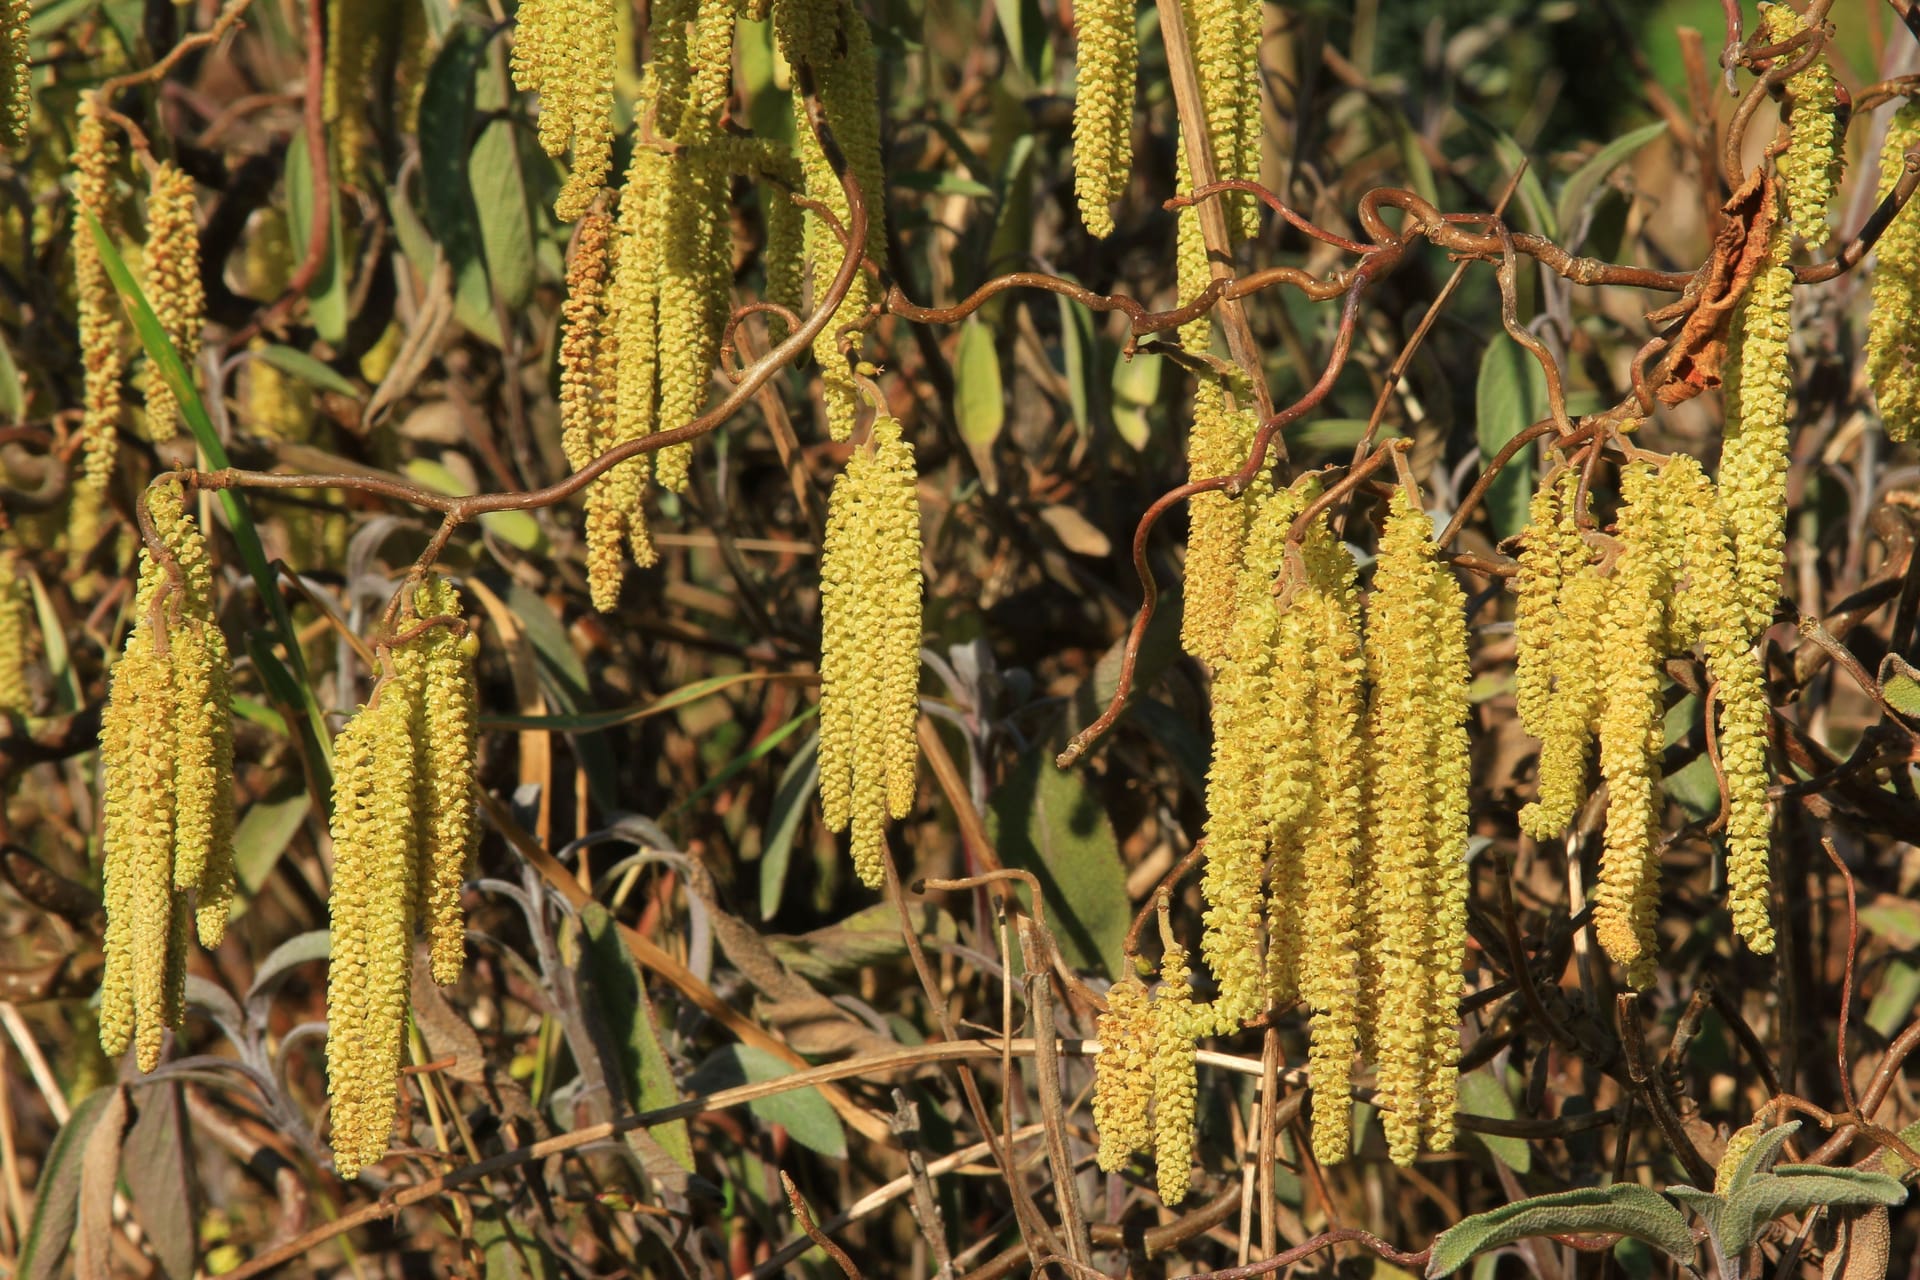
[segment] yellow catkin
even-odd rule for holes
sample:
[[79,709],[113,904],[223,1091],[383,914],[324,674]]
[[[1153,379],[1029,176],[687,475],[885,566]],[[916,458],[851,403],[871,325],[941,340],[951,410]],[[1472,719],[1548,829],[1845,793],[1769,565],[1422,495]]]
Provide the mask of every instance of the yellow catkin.
[[[731,261],[730,184],[727,174],[703,148],[687,148],[672,156],[674,194],[663,230],[662,253],[657,265],[659,381],[658,429],[675,430],[696,419],[706,402],[720,339],[730,306]],[[684,442],[660,450],[655,456],[655,474],[663,488],[676,492],[686,489],[692,445]]]
[[[465,955],[465,919],[460,903],[461,886],[479,840],[475,801],[478,696],[472,664],[479,644],[473,633],[457,634],[452,626],[436,626],[408,644],[412,656],[417,656],[421,711],[414,822],[419,842],[417,914],[428,934],[433,976],[442,985],[455,983],[463,970]],[[416,607],[420,619],[460,619],[460,599],[453,585],[434,574],[417,592]]]
[[1769,863],[1771,820],[1768,791],[1772,779],[1767,756],[1769,708],[1760,656],[1745,629],[1735,592],[1732,551],[1720,515],[1720,500],[1692,457],[1679,453],[1667,465],[1663,487],[1671,492],[1686,587],[1677,598],[1678,608],[1693,615],[1712,679],[1718,726],[1717,747],[1727,788],[1727,881],[1736,930],[1758,954],[1771,952],[1774,940],[1769,901]]
[[32,606],[29,585],[22,573],[21,552],[9,549],[0,552],[0,717],[14,719],[28,716],[33,708],[26,672],[26,664]]
[[329,905],[331,942],[328,989],[328,1075],[335,1166],[344,1179],[384,1155],[396,1110],[398,1069],[404,1037],[412,943],[415,863],[416,705],[404,679],[390,679],[376,689],[372,701],[358,711],[335,740],[332,832],[336,862]]
[[512,70],[515,86],[541,96],[538,137],[544,151],[556,158],[572,148],[572,164],[554,207],[555,216],[569,222],[585,214],[605,182],[611,164],[616,52],[616,7],[607,0],[523,0],[517,11]]
[[1788,348],[1792,274],[1787,264],[1788,236],[1777,228],[1768,249],[1768,257],[1733,316],[1724,384],[1725,426],[1718,482],[1733,544],[1738,595],[1747,634],[1754,638],[1769,625],[1778,597],[1784,558],[1791,385]]
[[1073,157],[1076,191],[1082,221],[1090,233],[1103,239],[1115,230],[1111,206],[1124,195],[1130,175],[1133,154],[1132,123],[1137,67],[1135,8],[1133,0],[1083,0],[1074,7],[1077,41],[1073,135]]
[[[762,187],[766,221],[764,254],[765,300],[784,307],[798,315],[803,304],[805,257],[805,222],[801,207],[793,203],[786,188],[767,184]],[[769,338],[777,344],[789,336],[788,324],[777,316],[768,316]]]
[[1732,1133],[1716,1169],[1714,1193],[1724,1198],[1734,1193],[1733,1178],[1741,1163],[1753,1149],[1768,1127],[1764,1123],[1756,1121]]
[[1349,1097],[1359,1020],[1359,875],[1361,832],[1368,781],[1365,727],[1365,665],[1356,567],[1345,545],[1335,540],[1324,524],[1316,523],[1302,543],[1304,578],[1293,590],[1285,626],[1313,653],[1312,788],[1299,839],[1307,913],[1301,932],[1300,992],[1311,1011],[1309,1073],[1314,1099],[1312,1142],[1317,1159],[1326,1165],[1343,1161],[1351,1147],[1351,1108]]
[[[146,275],[145,292],[163,329],[191,377],[199,353],[206,301],[201,279],[197,205],[193,180],[169,161],[155,170],[147,205],[147,239],[144,258]],[[157,442],[171,439],[178,431],[181,409],[170,387],[150,361],[146,381],[148,435]]]
[[699,0],[656,0],[649,8],[648,45],[651,57],[646,69],[649,84],[648,97],[654,107],[656,126],[663,133],[672,134],[685,116],[692,85],[691,30],[697,18]]
[[[876,70],[871,38],[865,19],[847,0],[776,0],[771,13],[781,50],[803,85],[809,76],[815,85],[822,113],[860,189],[869,222],[864,252],[877,263],[886,259],[885,188],[880,159]],[[820,366],[829,437],[847,440],[857,420],[858,398],[853,374],[859,347],[859,334],[842,335],[851,326],[864,326],[879,298],[872,277],[861,271],[812,346]],[[844,230],[850,228],[850,209],[844,190],[813,129],[804,92],[793,93],[796,145],[808,196],[825,204]],[[810,212],[806,216],[806,249],[814,305],[820,305],[842,264],[847,249],[822,218]]]
[[1581,533],[1576,506],[1578,475],[1569,469],[1553,485],[1544,485],[1534,499],[1533,515],[1520,554],[1521,571],[1516,583],[1516,702],[1525,728],[1542,742],[1537,800],[1522,808],[1521,829],[1541,841],[1559,836],[1584,798],[1598,684],[1594,677],[1595,645],[1605,594],[1604,581],[1592,570],[1592,553]]
[[[121,378],[125,368],[120,313],[113,286],[85,217],[78,218],[73,242],[81,349],[85,368],[84,411],[82,423],[83,464],[73,501],[76,517],[89,530],[97,528],[98,512],[114,462],[117,447],[116,436],[122,403]],[[119,152],[91,92],[84,93],[74,155],[76,204],[80,214],[89,215],[111,230],[111,173]],[[90,536],[76,540],[92,544]]]
[[[1261,80],[1259,61],[1262,15],[1259,0],[1197,0],[1187,7],[1189,37],[1198,76],[1218,178],[1257,181],[1259,174]],[[1258,205],[1251,196],[1239,192],[1220,197],[1231,214],[1229,221],[1241,238],[1251,238],[1258,230]],[[1183,148],[1180,184],[1183,190],[1192,188]]]
[[917,745],[919,651],[922,633],[919,515],[913,454],[895,419],[877,418],[870,449],[856,449],[831,496],[821,571],[822,653],[821,669],[820,790],[826,825],[835,832],[853,827],[852,857],[861,882],[876,889],[884,881],[885,817],[905,818],[913,803]]
[[1655,472],[1644,464],[1632,464],[1621,473],[1623,505],[1618,521],[1619,553],[1613,567],[1598,653],[1599,677],[1605,699],[1597,721],[1601,771],[1609,787],[1606,832],[1599,881],[1593,895],[1595,932],[1606,954],[1626,969],[1629,982],[1639,988],[1655,977],[1654,926],[1659,894],[1659,759],[1664,739],[1660,665],[1666,632],[1666,602],[1672,583],[1661,545],[1670,534]]
[[361,153],[374,145],[375,137],[367,113],[368,93],[374,84],[383,36],[389,14],[388,0],[331,0],[327,14],[326,60],[323,83],[323,112],[333,150],[344,171],[357,172]]
[[[1200,1029],[1211,1034],[1228,1034],[1262,1011],[1268,1002],[1292,999],[1296,988],[1298,893],[1277,885],[1270,901],[1262,892],[1275,828],[1294,824],[1303,806],[1312,765],[1306,668],[1312,651],[1281,636],[1273,586],[1284,561],[1287,532],[1301,505],[1299,494],[1289,491],[1264,498],[1227,606],[1232,628],[1213,683],[1213,752],[1207,787],[1206,863],[1201,887],[1206,904],[1201,952],[1219,990]],[[1267,956],[1273,967],[1262,960],[1262,916],[1269,907]]]
[[1379,919],[1372,1032],[1389,1154],[1397,1164],[1411,1163],[1424,1135],[1440,1147],[1450,1141],[1456,1084],[1457,1006],[1466,917],[1467,702],[1464,599],[1450,574],[1435,560],[1431,521],[1402,491],[1396,491],[1380,546],[1367,619],[1366,654],[1373,691],[1369,735],[1373,753],[1369,879],[1364,897]]
[[[1887,437],[1899,443],[1913,439],[1920,424],[1920,209],[1910,200],[1877,241],[1867,345],[1868,374]],[[1884,200],[1903,175],[1906,151],[1920,146],[1920,100],[1908,99],[1891,119],[1881,159],[1879,196]]]
[[1186,950],[1169,939],[1162,959],[1160,982],[1152,1001],[1153,1033],[1153,1144],[1159,1195],[1168,1207],[1183,1202],[1189,1190],[1195,1134],[1197,1082],[1191,982]]
[[[1215,490],[1196,494],[1189,502],[1189,533],[1183,585],[1182,645],[1190,654],[1212,665],[1220,662],[1232,625],[1233,583],[1238,570],[1257,493],[1270,487],[1263,475],[1237,500]],[[1200,480],[1237,472],[1249,454],[1258,425],[1257,416],[1248,410],[1228,408],[1225,388],[1217,381],[1203,380],[1195,387],[1193,422],[1188,444],[1190,479]]]
[[684,140],[707,136],[717,129],[725,112],[731,92],[734,33],[739,10],[738,0],[698,0],[688,52],[690,80],[686,104],[675,136]]
[[1097,1160],[1101,1169],[1112,1173],[1125,1167],[1134,1153],[1149,1150],[1153,1139],[1148,1114],[1153,1092],[1153,1015],[1145,985],[1131,973],[1112,985],[1107,994],[1108,1010],[1098,1018],[1097,1034],[1101,1048],[1097,1060],[1092,1110],[1099,1142]]
[[[1815,247],[1829,239],[1828,210],[1834,194],[1841,161],[1840,148],[1842,133],[1837,84],[1824,52],[1814,58],[1808,66],[1788,78],[1784,86],[1789,108],[1789,144],[1775,162],[1785,187],[1785,211],[1787,224]],[[1804,18],[1786,4],[1761,4],[1760,11],[1768,43],[1783,43],[1807,29]],[[1789,60],[1798,60],[1805,48],[1783,56]]]
[[172,684],[167,661],[158,653],[151,629],[137,626],[112,673],[108,703],[102,716],[102,790],[105,797],[102,828],[103,894],[107,911],[101,996],[101,1043],[107,1054],[117,1055],[136,1042],[141,1070],[157,1066],[164,1035],[168,950],[173,902],[171,886],[174,713]]
[[304,442],[311,437],[314,414],[311,388],[302,381],[287,374],[258,355],[259,351],[267,345],[263,339],[257,339],[249,345],[254,354],[246,363],[244,428],[250,433],[268,441]]
[[31,111],[32,96],[29,36],[32,0],[0,0],[0,147],[16,147],[25,140]]

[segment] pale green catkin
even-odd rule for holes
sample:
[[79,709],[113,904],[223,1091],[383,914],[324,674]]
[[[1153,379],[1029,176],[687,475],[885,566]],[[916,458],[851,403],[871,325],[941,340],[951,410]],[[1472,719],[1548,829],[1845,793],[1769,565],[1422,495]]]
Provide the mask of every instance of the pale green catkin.
[[[1920,425],[1920,207],[1909,200],[1877,241],[1867,345],[1868,375],[1886,435],[1897,443],[1913,440]],[[1920,146],[1920,100],[1908,99],[1892,117],[1881,159],[1879,196],[1885,200],[1903,176],[1908,151]]]

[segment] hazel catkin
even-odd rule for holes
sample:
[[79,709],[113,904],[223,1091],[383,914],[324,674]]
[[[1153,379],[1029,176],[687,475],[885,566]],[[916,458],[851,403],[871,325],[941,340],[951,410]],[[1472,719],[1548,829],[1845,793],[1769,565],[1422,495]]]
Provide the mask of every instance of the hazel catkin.
[[329,905],[331,945],[327,997],[328,1022],[327,1063],[335,1167],[341,1177],[349,1179],[384,1155],[396,1110],[398,1065],[404,1039],[414,917],[417,836],[416,785],[416,704],[404,678],[386,679],[335,739],[332,821],[334,869]]
[[[206,300],[202,284],[196,198],[193,180],[169,161],[155,169],[147,205],[146,292],[160,325],[190,376],[199,353]],[[149,437],[157,442],[171,439],[178,431],[181,410],[172,388],[150,360],[146,380],[147,424]]]
[[[73,503],[79,543],[90,543],[117,451],[116,435],[122,403],[121,379],[125,369],[120,312],[106,266],[84,216],[73,243],[80,343],[84,366],[84,409],[80,432],[83,443],[83,462]],[[119,153],[92,91],[83,94],[74,155],[77,212],[98,221],[104,229],[112,226],[111,174]]]
[[517,10],[512,72],[515,87],[541,96],[538,136],[542,149],[555,158],[572,148],[572,164],[554,206],[555,217],[571,222],[585,213],[605,182],[611,163],[613,129],[616,15],[610,0],[522,0]]
[[1113,984],[1107,994],[1108,1010],[1099,1017],[1096,1028],[1099,1044],[1092,1109],[1099,1143],[1096,1163],[1108,1173],[1124,1168],[1134,1153],[1149,1150],[1152,1140],[1149,1112],[1153,1091],[1153,1016],[1146,987],[1131,973]]
[[13,549],[0,550],[0,718],[12,719],[24,717],[33,709],[25,670],[30,629],[31,603],[30,585],[21,573],[22,553]]
[[477,691],[473,668],[478,638],[460,626],[460,600],[455,587],[435,573],[417,591],[416,610],[421,619],[436,620],[406,646],[421,703],[414,822],[419,843],[416,914],[427,931],[434,979],[445,986],[459,979],[465,956],[465,922],[459,899],[462,882],[478,842],[474,789],[477,751]]
[[1363,894],[1378,916],[1377,990],[1372,997],[1374,1051],[1390,1156],[1399,1165],[1411,1162],[1424,1136],[1438,1146],[1450,1141],[1457,1080],[1458,1000],[1466,920],[1467,711],[1464,598],[1449,572],[1435,560],[1431,520],[1402,490],[1396,490],[1382,539],[1367,616],[1366,651],[1373,692],[1368,716],[1373,757],[1369,880]]
[[[1867,343],[1867,368],[1880,418],[1888,438],[1898,443],[1913,439],[1920,424],[1920,212],[1911,200],[1898,213],[1877,242]],[[1885,200],[1904,174],[1907,152],[1920,146],[1920,100],[1909,99],[1892,115],[1881,157],[1879,196]]]
[[[1841,162],[1840,147],[1842,132],[1837,84],[1825,52],[1816,54],[1807,66],[1787,78],[1784,86],[1789,110],[1789,143],[1775,162],[1784,186],[1785,222],[1815,247],[1829,239],[1828,209],[1832,201]],[[1768,43],[1783,44],[1807,29],[1805,19],[1785,3],[1762,4],[1759,8]],[[1782,57],[1795,61],[1805,53],[1802,48]]]
[[852,856],[859,879],[872,889],[884,882],[885,817],[904,818],[913,804],[917,743],[919,653],[922,631],[919,515],[913,452],[893,417],[876,419],[869,447],[856,449],[831,494],[821,570],[822,640],[819,763],[823,814],[830,831],[852,830]]
[[16,147],[25,140],[32,102],[31,67],[29,45],[29,28],[33,0],[0,0],[0,147]]
[[1158,1191],[1164,1205],[1173,1206],[1184,1200],[1189,1190],[1194,1142],[1197,1083],[1191,982],[1186,949],[1167,937],[1158,984],[1152,1003],[1153,1031],[1153,1144]]
[[1081,218],[1088,231],[1099,239],[1111,235],[1115,227],[1110,206],[1124,194],[1132,168],[1132,123],[1137,67],[1135,12],[1134,0],[1083,0],[1074,9],[1077,42],[1073,134],[1073,158],[1076,192]]
[[1524,728],[1542,742],[1537,799],[1522,808],[1520,825],[1537,840],[1560,835],[1584,797],[1597,688],[1593,672],[1604,584],[1591,567],[1592,553],[1580,529],[1578,473],[1570,468],[1537,491],[1519,557],[1520,573],[1515,583],[1516,703]]
[[1777,226],[1768,244],[1768,256],[1732,317],[1723,389],[1725,420],[1718,486],[1732,541],[1737,591],[1745,632],[1755,639],[1770,623],[1777,602],[1784,559],[1791,384],[1788,346],[1793,276],[1787,262],[1788,236]]

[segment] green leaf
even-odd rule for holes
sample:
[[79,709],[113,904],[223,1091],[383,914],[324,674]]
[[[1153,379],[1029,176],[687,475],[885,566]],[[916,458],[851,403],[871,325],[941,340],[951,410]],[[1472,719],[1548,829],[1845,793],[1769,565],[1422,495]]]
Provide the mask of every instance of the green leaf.
[[[1489,1065],[1460,1076],[1460,1111],[1467,1114],[1505,1120],[1518,1118],[1513,1101],[1506,1087],[1494,1074],[1493,1067]],[[1517,1173],[1525,1174],[1531,1169],[1531,1146],[1525,1139],[1474,1132],[1473,1137],[1484,1145],[1492,1155]]]
[[[583,954],[583,968],[601,1018],[618,1047],[629,1104],[636,1111],[660,1109],[680,1102],[680,1095],[656,1030],[653,1011],[639,969],[622,939],[613,916],[598,902],[587,902],[579,913],[586,944]],[[689,1133],[685,1121],[675,1121],[649,1128],[648,1134],[685,1169],[694,1169]]]
[[[1490,464],[1501,448],[1522,430],[1549,415],[1545,373],[1531,354],[1503,333],[1490,343],[1480,365],[1476,394],[1478,442],[1483,466]],[[1531,444],[1514,456],[1488,489],[1484,503],[1498,541],[1524,528],[1535,481],[1534,448]]]
[[[503,541],[521,551],[536,554],[543,553],[547,548],[547,540],[538,522],[530,512],[505,510],[483,513],[478,517],[480,525]],[[452,496],[469,496],[473,490],[441,462],[433,458],[417,457],[404,464],[404,474],[423,487]]]
[[122,1151],[121,1170],[135,1219],[169,1280],[192,1280],[197,1247],[196,1216],[193,1209],[194,1166],[187,1131],[187,1119],[177,1083],[163,1081],[139,1092],[138,1116],[127,1132]]
[[[1364,436],[1367,420],[1354,418],[1328,418],[1312,420],[1288,431],[1286,437],[1290,451],[1351,451]],[[1393,425],[1383,423],[1376,429],[1374,439],[1380,441],[1400,438],[1401,434]]]
[[80,1102],[55,1137],[43,1164],[33,1200],[34,1207],[14,1273],[24,1280],[51,1280],[62,1273],[77,1218],[82,1166],[87,1142],[108,1104],[118,1093],[117,1088],[99,1088]]
[[486,268],[498,304],[510,313],[526,305],[535,283],[536,237],[513,119],[507,112],[512,96],[506,68],[504,40],[489,40],[487,64],[476,83],[474,104],[478,117],[485,120],[467,158],[467,181],[477,211]]
[[1905,1025],[1916,1003],[1920,1001],[1920,967],[1903,957],[1895,956],[1889,962],[1864,1018],[1866,1024],[1882,1036],[1890,1039]]
[[1804,1213],[1816,1207],[1845,1207],[1901,1204],[1906,1198],[1906,1187],[1897,1179],[1880,1173],[1844,1167],[1831,1168],[1812,1165],[1780,1165],[1771,1173],[1756,1174],[1741,1190],[1728,1198],[1720,1215],[1719,1247],[1729,1258],[1750,1248],[1761,1226],[1787,1213]]
[[1638,128],[1607,144],[1572,175],[1562,189],[1556,211],[1556,220],[1560,230],[1570,232],[1589,209],[1599,185],[1622,163],[1667,129],[1663,121]]
[[1698,822],[1709,821],[1718,815],[1721,805],[1718,777],[1708,755],[1704,751],[1682,767],[1662,777],[1661,784],[1668,796],[1681,806],[1691,820]]
[[969,446],[977,451],[992,444],[1002,429],[1005,419],[1004,390],[994,331],[976,316],[963,325],[955,360],[956,390],[955,412],[960,432]]
[[[315,209],[317,197],[304,132],[296,133],[289,145],[286,172],[289,240],[299,254],[304,256],[316,217],[326,218],[330,224],[328,247],[307,289],[308,315],[316,331],[326,341],[336,345],[344,340],[349,320],[349,304],[340,265],[344,258],[344,235],[339,216],[339,200],[330,197],[326,209]],[[329,197],[339,194],[336,184],[329,187]]]
[[1767,1169],[1778,1156],[1785,1143],[1800,1129],[1801,1123],[1795,1119],[1764,1131],[1757,1137],[1725,1179],[1725,1186],[1728,1196],[1738,1194],[1754,1176]]
[[1112,413],[1117,432],[1126,443],[1136,451],[1144,451],[1152,435],[1148,412],[1158,402],[1163,356],[1153,353],[1136,354],[1130,359],[1122,353],[1116,357],[1111,379]]
[[[844,1159],[847,1153],[845,1134],[838,1116],[816,1087],[809,1086],[759,1099],[748,1104],[751,1111],[765,1123],[783,1125],[796,1142],[829,1158]],[[700,1095],[745,1084],[777,1080],[793,1074],[795,1068],[773,1054],[755,1047],[737,1044],[724,1047],[708,1057],[688,1080],[689,1089]]]
[[1123,972],[1122,947],[1132,914],[1125,887],[1126,875],[1109,817],[1079,771],[1058,769],[1050,752],[1043,747],[1026,752],[990,798],[987,816],[989,834],[1005,865],[1032,871],[1042,886],[1048,923],[1068,964],[1079,970],[1095,969],[1115,978]]
[[1435,1241],[1426,1274],[1429,1280],[1451,1274],[1475,1255],[1528,1237],[1570,1233],[1615,1233],[1643,1240],[1685,1263],[1694,1257],[1693,1239],[1682,1214],[1658,1194],[1638,1184],[1621,1183],[1602,1188],[1585,1188],[1531,1198],[1467,1218],[1442,1233]]
[[1879,674],[1883,693],[1889,703],[1902,715],[1920,718],[1920,672],[1895,654],[1889,653],[1882,662]]
[[818,736],[815,732],[798,751],[785,769],[777,786],[766,824],[766,842],[760,857],[759,880],[759,904],[762,921],[770,920],[777,912],[784,889],[794,841],[802,819],[810,809],[810,802],[819,778]]
[[[485,76],[489,37],[486,29],[463,21],[452,29],[430,69],[420,103],[418,126],[421,162],[419,172],[426,228],[442,250],[454,274],[455,312],[462,326],[495,345],[503,341],[493,300],[478,209],[467,177],[477,82]],[[423,272],[432,266],[429,261],[414,263]]]
[[1046,85],[1051,59],[1051,45],[1049,28],[1036,0],[994,0],[995,14],[1006,44],[1014,56],[1014,63],[1030,87],[1038,89]]
[[1083,438],[1090,434],[1094,425],[1098,391],[1093,374],[1096,364],[1097,343],[1091,312],[1056,294],[1062,334],[1064,374],[1068,387],[1076,426]]
[[252,353],[253,358],[262,360],[280,371],[316,387],[350,398],[358,399],[362,395],[353,384],[321,360],[294,348],[278,344],[269,344]]
[[634,722],[672,711],[737,685],[765,679],[760,673],[730,673],[704,678],[650,702],[633,707],[558,715],[517,715],[503,714],[481,717],[479,724],[483,730],[535,730],[573,732],[600,730]]
[[1503,172],[1501,186],[1503,190],[1506,179],[1516,172],[1521,174],[1516,193],[1524,218],[1506,217],[1510,224],[1521,225],[1549,239],[1558,239],[1559,227],[1536,169],[1516,140],[1485,116],[1461,104],[1458,109],[1469,124],[1488,138]]
[[233,839],[236,876],[247,897],[258,894],[296,833],[300,830],[311,807],[311,800],[304,787],[297,786],[262,798],[249,806],[237,825]]
[[744,752],[732,759],[710,779],[692,793],[669,809],[663,818],[675,816],[691,809],[701,800],[766,755],[818,714],[819,708],[816,704],[807,708],[787,722],[771,732]]
[[503,1205],[496,1203],[475,1211],[472,1229],[472,1244],[478,1246],[482,1255],[484,1280],[559,1280],[563,1273],[557,1261],[536,1233],[519,1221]]

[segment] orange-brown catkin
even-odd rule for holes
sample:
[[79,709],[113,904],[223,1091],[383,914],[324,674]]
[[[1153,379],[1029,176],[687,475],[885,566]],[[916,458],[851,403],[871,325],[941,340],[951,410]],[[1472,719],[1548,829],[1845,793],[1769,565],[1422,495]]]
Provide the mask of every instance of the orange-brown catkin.
[[[168,161],[155,170],[147,206],[148,237],[145,252],[145,291],[162,328],[191,378],[200,349],[205,303],[202,283],[194,180]],[[170,440],[178,431],[181,409],[173,391],[156,366],[149,362],[146,383],[148,435],[155,441]]]

